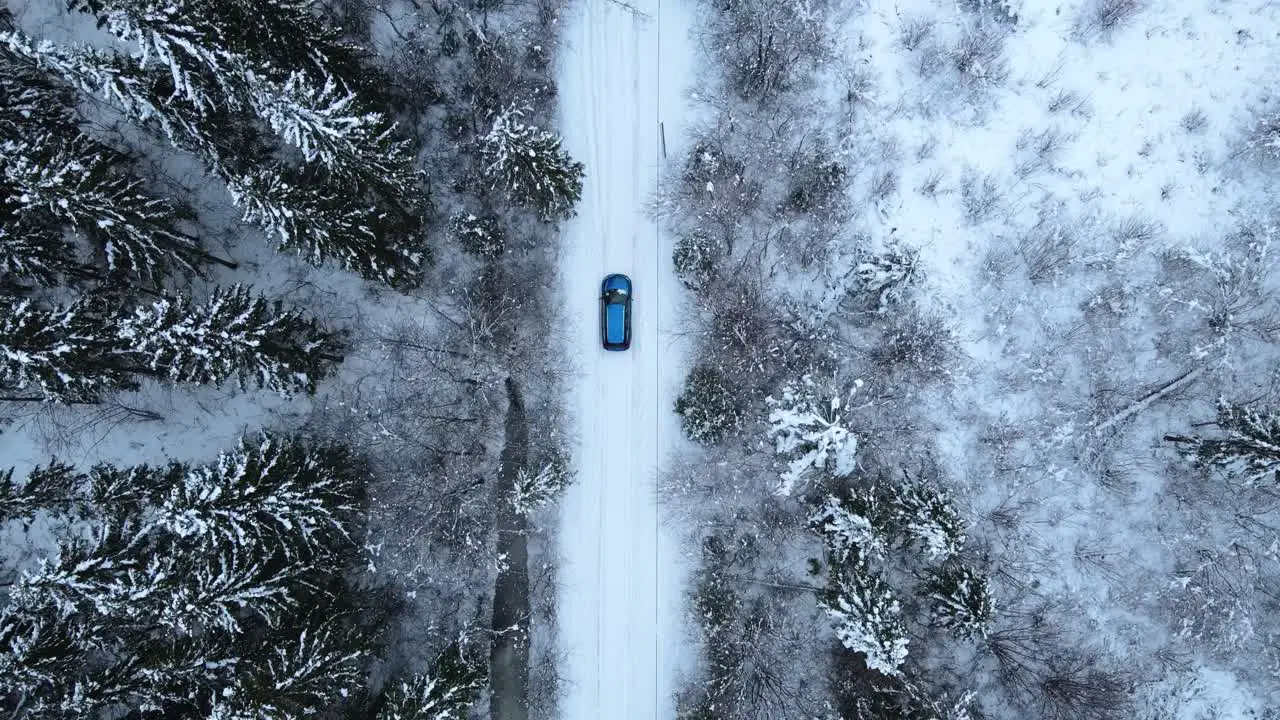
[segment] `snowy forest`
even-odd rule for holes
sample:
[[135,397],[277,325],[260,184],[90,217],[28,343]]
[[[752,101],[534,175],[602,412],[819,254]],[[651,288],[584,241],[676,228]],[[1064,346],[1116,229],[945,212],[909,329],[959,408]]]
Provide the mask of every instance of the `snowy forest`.
[[531,577],[511,559],[527,546],[526,518],[549,503],[567,479],[556,423],[560,378],[547,356],[555,315],[549,307],[557,223],[573,214],[584,174],[551,127],[555,3],[262,0],[18,0],[0,4],[0,533],[0,709],[12,718],[467,718],[489,705],[489,687],[526,681],[528,614],[545,613],[549,571]]
[[693,446],[664,470],[659,499],[696,557],[687,612],[699,659],[682,682],[677,711],[686,720],[786,718],[956,720],[1036,717],[1050,720],[1275,718],[1280,703],[1280,517],[1276,513],[1280,430],[1274,262],[1276,151],[1274,8],[1262,2],[999,1],[773,2],[698,2],[697,43],[713,69],[690,92],[700,121],[654,207],[679,237],[672,260],[693,301],[684,330],[696,339],[697,354],[674,408]]
[[[690,128],[646,211],[676,242],[667,262],[689,300],[674,330],[694,352],[670,413],[688,443],[660,461],[656,503],[689,566],[683,614],[690,653],[674,697],[677,720],[1280,720],[1280,324],[1272,252],[1280,142],[1275,80],[1280,9],[1263,0],[691,0],[699,75],[686,78]],[[378,720],[555,719],[565,682],[557,643],[556,499],[574,479],[564,308],[556,286],[561,236],[594,172],[561,148],[555,70],[568,0],[0,0],[0,711],[12,718],[369,718]]]

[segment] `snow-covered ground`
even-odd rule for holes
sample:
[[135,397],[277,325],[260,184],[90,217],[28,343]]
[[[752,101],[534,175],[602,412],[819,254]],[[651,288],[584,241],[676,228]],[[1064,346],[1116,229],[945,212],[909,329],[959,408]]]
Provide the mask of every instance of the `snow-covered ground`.
[[[631,5],[595,0],[578,4],[569,18],[558,81],[566,149],[585,164],[587,175],[578,217],[567,224],[562,270],[564,299],[571,326],[567,354],[580,364],[572,406],[578,417],[577,477],[562,504],[560,645],[566,651],[568,688],[562,701],[563,719],[583,720],[672,717],[673,676],[682,654],[681,587],[676,550],[661,529],[654,499],[659,461],[680,439],[671,407],[683,371],[680,351],[667,331],[674,326],[682,291],[670,268],[671,242],[643,211],[657,189],[661,160],[660,122],[664,122],[668,153],[676,158],[689,54],[687,10],[676,3],[641,0]],[[599,285],[606,273],[627,273],[634,283],[633,344],[628,352],[605,352],[599,342]]]

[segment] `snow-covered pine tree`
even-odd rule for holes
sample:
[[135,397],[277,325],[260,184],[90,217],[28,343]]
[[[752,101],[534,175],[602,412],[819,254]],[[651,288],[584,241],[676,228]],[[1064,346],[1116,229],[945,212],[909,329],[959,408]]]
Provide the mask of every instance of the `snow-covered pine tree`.
[[103,394],[122,389],[132,389],[138,385],[121,362],[121,348],[107,314],[96,300],[87,298],[50,310],[37,309],[31,300],[0,296],[0,392],[56,402],[97,402]]
[[10,589],[10,600],[16,607],[37,608],[52,605],[64,618],[79,615],[129,620],[144,618],[149,614],[145,595],[132,594],[140,588],[129,580],[132,571],[145,568],[153,558],[140,557],[139,550],[148,546],[138,543],[137,526],[127,522],[102,524],[92,528],[92,535],[73,537],[66,540],[52,557],[42,559],[34,570],[23,573]]
[[173,273],[198,274],[202,265],[213,258],[202,249],[198,239],[177,229],[178,211],[171,203],[144,193],[141,180],[122,172],[125,158],[81,134],[69,138],[32,131],[38,136],[30,140],[0,142],[0,192],[7,190],[19,222],[28,215],[45,216],[45,223],[38,220],[27,225],[43,225],[50,222],[76,230],[89,240],[107,274],[136,278],[150,286],[161,286]]
[[234,684],[212,699],[214,705],[209,717],[264,718],[301,718],[313,716],[340,703],[362,684],[362,667],[369,657],[371,643],[331,619],[307,618],[295,632],[272,633],[271,640],[256,651],[248,648],[240,657]]
[[1211,439],[1201,436],[1166,435],[1164,440],[1181,444],[1185,453],[1193,457],[1198,466],[1223,470],[1250,484],[1263,482],[1280,483],[1280,414],[1269,410],[1262,410],[1220,399],[1217,408],[1216,426],[1224,435]]
[[[180,464],[118,468],[102,465],[71,482],[80,503],[106,502],[62,537],[60,551],[14,581],[0,619],[0,687],[28,690],[29,706],[53,717],[92,717],[107,708],[165,716],[215,716],[229,707],[241,717],[297,717],[338,702],[359,684],[358,672],[371,645],[346,625],[343,607],[327,602],[337,559],[320,553],[322,543],[350,545],[348,526],[359,468],[346,450],[335,446],[307,446],[295,438],[276,442],[264,437],[223,455],[213,467],[194,468]],[[305,600],[311,612],[299,617],[296,606]]]
[[[123,585],[139,596],[155,597],[156,601],[149,609],[148,620],[180,637],[201,637],[215,631],[238,635],[246,618],[251,618],[254,624],[278,625],[284,617],[299,610],[297,597],[291,590],[306,570],[300,563],[284,564],[273,554],[274,548],[243,542],[228,545],[201,553],[162,541],[157,549],[172,548],[172,552],[161,553],[138,572],[131,573]],[[183,577],[181,582],[169,582],[156,587],[147,581],[159,578]]]
[[354,480],[360,472],[352,455],[340,446],[307,444],[297,437],[266,434],[242,440],[235,449],[220,454],[215,463],[189,469],[157,498],[148,520],[167,532],[208,550],[238,543],[271,549],[291,561],[323,554],[328,546],[346,538],[347,527],[355,513],[356,491]]
[[[302,34],[309,28],[318,38],[333,38],[314,17],[305,21],[307,6],[291,2],[267,2],[269,7],[239,21],[252,21],[292,10],[293,29],[279,22],[273,29],[273,42],[282,43],[277,49],[252,45],[261,33],[238,23],[224,4],[199,0],[71,0],[72,7],[95,14],[114,35],[135,47],[143,66],[159,65],[174,79],[175,91],[206,113],[220,106],[250,111],[311,163],[316,163],[344,186],[360,190],[368,186],[380,187],[399,200],[409,201],[420,179],[407,141],[393,139],[394,126],[380,113],[368,110],[342,78],[332,74],[332,64],[316,49],[302,55],[299,46],[312,39]],[[231,10],[245,10],[239,3],[229,3]]]
[[740,427],[744,419],[744,414],[735,395],[721,372],[711,365],[701,364],[692,369],[686,378],[684,387],[675,404],[674,412],[681,417],[682,427],[686,436],[692,441],[703,444],[716,444],[729,433]]
[[862,380],[856,380],[848,393],[823,397],[823,389],[811,375],[804,375],[799,383],[786,385],[780,398],[766,397],[766,405],[770,407],[768,437],[775,441],[775,453],[787,459],[787,469],[781,473],[781,481],[775,491],[781,495],[790,495],[816,471],[828,472],[837,477],[846,477],[856,469],[857,438],[848,429],[848,401],[862,385]]
[[882,500],[876,486],[855,488],[842,498],[830,494],[819,509],[809,518],[810,527],[822,537],[830,562],[839,565],[851,562],[866,562],[882,559],[893,542],[896,508]]
[[[34,286],[53,287],[62,284],[65,278],[83,278],[87,269],[75,259],[73,244],[54,227],[25,224],[0,205],[0,294],[13,295],[28,295]],[[0,188],[0,197],[6,192]]]
[[922,588],[922,593],[930,603],[932,623],[949,630],[957,637],[963,639],[986,636],[988,627],[995,613],[995,600],[985,576],[964,565],[951,565],[934,572]]
[[[0,44],[88,94],[100,95],[118,106],[134,121],[168,139],[174,146],[199,156],[210,170],[227,184],[233,201],[242,211],[244,220],[260,227],[270,237],[278,239],[280,249],[297,252],[315,265],[331,260],[366,277],[400,287],[416,282],[426,255],[403,236],[404,217],[393,218],[357,193],[247,149],[255,143],[235,141],[244,133],[233,132],[225,113],[211,115],[186,96],[174,93],[169,74],[141,67],[92,48],[62,48],[46,41],[37,43],[18,31],[0,31]],[[415,200],[401,197],[401,205],[412,206]]]
[[472,705],[487,681],[482,665],[464,656],[459,645],[455,643],[446,648],[436,659],[427,675],[417,675],[408,681],[395,682],[387,692],[384,705],[375,720],[466,720]]
[[87,478],[68,464],[55,461],[48,465],[37,467],[30,472],[24,482],[20,484],[13,479],[13,469],[0,472],[0,524],[15,519],[29,520],[42,510],[54,510],[69,514],[74,499]]
[[516,513],[522,515],[528,515],[552,502],[572,480],[569,469],[564,457],[554,456],[536,468],[524,467],[519,469],[509,502]]
[[966,542],[965,525],[946,492],[932,483],[906,475],[902,483],[891,484],[892,502],[896,508],[900,525],[903,547],[909,549],[918,544],[926,558],[932,562],[945,561],[959,552]]
[[77,617],[61,615],[52,605],[30,607],[10,602],[0,613],[0,698],[36,698],[46,695],[60,694],[85,663],[87,654],[94,643],[90,633]]
[[367,53],[360,47],[343,39],[343,32],[323,19],[317,0],[220,0],[205,4],[214,6],[222,37],[227,46],[254,58],[259,64],[276,68],[288,68],[335,76],[348,85],[357,85],[369,71],[361,62]]
[[327,375],[332,364],[341,360],[341,346],[338,336],[295,310],[285,310],[280,301],[269,302],[262,296],[253,297],[247,288],[238,285],[216,289],[207,301],[197,304],[184,297],[172,302],[166,298],[138,308],[117,323],[116,332],[122,347],[139,361],[140,370],[177,382],[189,382],[220,385],[233,378],[243,385],[252,385],[286,395],[298,392],[314,393],[317,381]]
[[818,602],[831,619],[838,639],[846,647],[865,656],[867,667],[888,676],[900,676],[900,668],[907,655],[908,641],[899,603],[888,583],[864,563],[854,562],[833,570],[830,584]]
[[97,464],[89,470],[83,483],[77,483],[78,494],[73,501],[74,507],[84,509],[84,514],[101,518],[133,518],[138,516],[146,506],[158,503],[173,485],[184,481],[189,466],[175,462],[171,462],[163,465],[140,465],[121,468],[108,464]]
[[261,227],[268,235],[277,239],[281,248],[297,252],[313,264],[320,265],[330,260],[367,278],[381,281],[393,286],[409,286],[418,280],[425,257],[424,253],[402,244],[399,239],[388,238],[383,226],[386,219],[376,207],[346,195],[340,195],[325,186],[290,179],[295,174],[280,166],[270,166],[228,180],[234,202],[243,209],[244,219]]
[[[29,289],[32,284],[49,287],[60,284],[64,277],[81,275],[82,266],[75,256],[74,247],[58,226],[22,215],[19,211],[23,203],[22,197],[0,179],[0,291],[16,293]],[[34,130],[46,136],[73,134],[76,130],[67,115],[75,100],[70,90],[53,82],[30,62],[0,46],[0,138],[6,138],[0,145],[0,178],[4,177],[11,162],[10,150]],[[0,29],[8,26],[0,16]]]
[[88,47],[61,47],[49,41],[37,41],[16,30],[0,30],[0,45],[16,56],[29,60],[39,69],[49,73],[86,94],[102,97],[116,105],[134,120],[164,137],[177,147],[198,153],[215,169],[221,167],[221,149],[231,149],[218,142],[216,130],[198,107],[173,92],[172,77],[140,67],[136,63],[107,52]]
[[490,129],[478,142],[483,174],[493,187],[503,187],[514,201],[535,211],[542,220],[548,221],[570,217],[575,214],[574,206],[581,197],[584,172],[584,166],[562,149],[558,135],[521,122],[524,111],[512,105],[497,113]]

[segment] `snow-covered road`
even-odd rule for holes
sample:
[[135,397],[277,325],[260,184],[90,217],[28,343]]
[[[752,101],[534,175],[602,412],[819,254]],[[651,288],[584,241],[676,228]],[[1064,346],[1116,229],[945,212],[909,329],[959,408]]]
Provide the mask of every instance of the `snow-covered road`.
[[[678,439],[671,399],[682,374],[679,353],[665,331],[672,326],[680,292],[670,268],[671,241],[645,216],[644,207],[656,190],[661,168],[659,122],[664,122],[669,154],[675,157],[689,63],[688,10],[673,0],[632,0],[629,7],[610,0],[579,0],[569,15],[558,78],[565,148],[586,165],[586,180],[578,217],[567,224],[561,277],[571,324],[568,353],[581,370],[571,403],[578,415],[577,481],[564,498],[560,548],[563,559],[559,607],[560,645],[567,654],[567,686],[561,709],[564,720],[650,720],[673,717],[674,671],[681,657],[680,580],[673,547],[659,528],[654,496],[658,462]],[[600,347],[598,322],[600,281],[613,271],[630,275],[634,284],[633,345],[628,352],[610,353]]]

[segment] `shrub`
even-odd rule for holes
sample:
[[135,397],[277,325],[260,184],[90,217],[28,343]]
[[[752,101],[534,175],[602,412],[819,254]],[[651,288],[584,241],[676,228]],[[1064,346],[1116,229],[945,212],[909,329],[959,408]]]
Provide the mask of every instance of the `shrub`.
[[1257,122],[1246,143],[1246,148],[1257,156],[1273,160],[1280,159],[1280,114],[1272,114],[1262,118]]
[[716,191],[717,186],[727,186],[739,184],[745,171],[745,163],[727,153],[719,143],[706,141],[699,144],[689,153],[682,176],[682,180],[694,197],[700,198],[713,195]]
[[1021,0],[957,0],[957,6],[985,17],[989,17],[1001,24],[1012,26],[1018,23],[1018,11],[1021,5]]
[[965,220],[972,224],[978,224],[988,219],[998,209],[1001,198],[995,178],[989,175],[980,175],[971,169],[966,169],[962,175],[960,189],[961,199]]
[[1009,76],[1009,68],[1004,53],[1004,32],[993,29],[980,27],[964,34],[948,53],[952,65],[959,74],[961,83],[968,86],[986,86],[1002,83]]
[[884,252],[869,257],[854,267],[855,276],[858,282],[856,291],[869,298],[874,298],[876,311],[882,313],[902,303],[907,291],[918,283],[922,276],[918,251],[893,241]]
[[1087,7],[1077,24],[1076,32],[1078,37],[1085,38],[1107,35],[1129,24],[1144,7],[1143,0],[1094,0]]
[[820,157],[810,157],[793,171],[787,197],[783,204],[784,211],[803,213],[824,210],[838,199],[848,173],[847,168],[838,161]]
[[886,327],[880,343],[869,352],[870,360],[881,369],[889,372],[900,371],[926,373],[943,372],[956,355],[955,340],[951,329],[941,317],[911,311],[893,319]]
[[721,253],[721,245],[704,233],[696,231],[682,237],[676,242],[673,252],[672,260],[676,274],[685,286],[695,291],[705,287],[716,275],[716,259]]
[[1029,279],[1034,283],[1051,282],[1060,277],[1075,258],[1077,241],[1071,230],[1056,222],[1044,220],[1029,230],[1018,242],[1018,251],[1026,266]]
[[450,218],[448,227],[449,235],[462,246],[466,252],[482,257],[491,259],[501,256],[506,248],[506,238],[497,218],[491,215],[480,217],[470,213],[456,213]]
[[686,378],[685,387],[675,402],[675,413],[681,417],[682,428],[688,439],[701,444],[715,444],[742,425],[744,414],[735,393],[719,370],[709,364],[702,364],[695,367]]
[[931,36],[935,26],[935,22],[929,19],[918,17],[902,20],[899,37],[899,41],[903,48],[910,52],[916,50],[927,39]]

